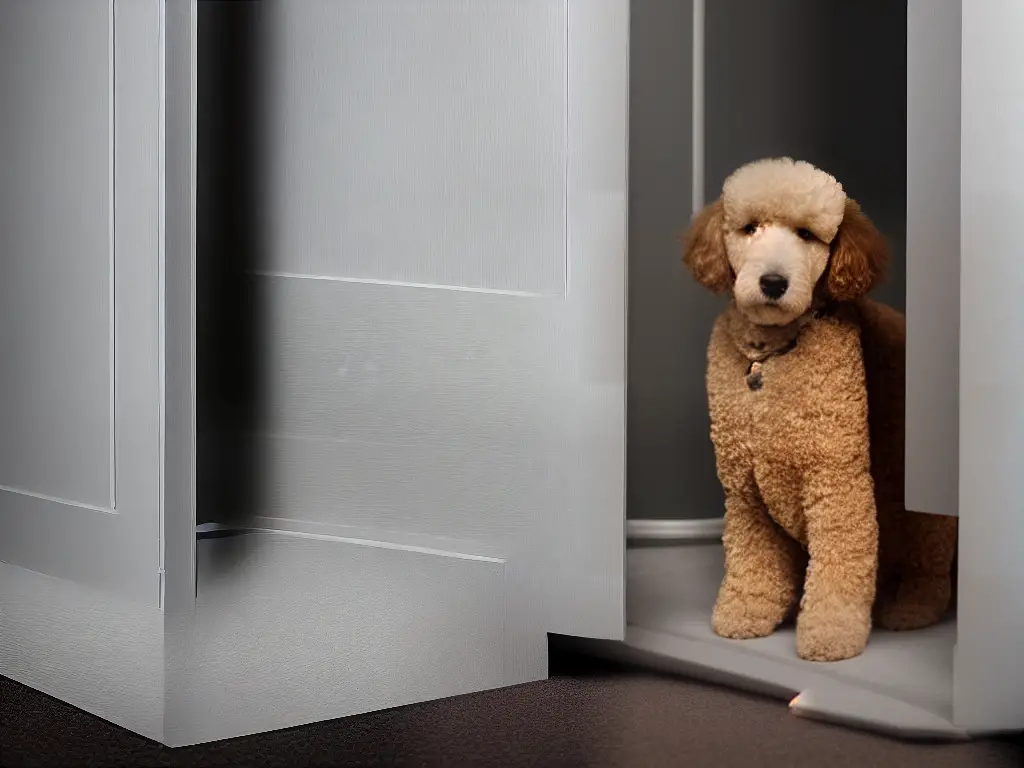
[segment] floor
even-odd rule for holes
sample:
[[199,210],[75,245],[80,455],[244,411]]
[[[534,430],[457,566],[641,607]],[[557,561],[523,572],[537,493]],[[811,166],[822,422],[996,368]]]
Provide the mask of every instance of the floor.
[[[722,639],[712,632],[709,620],[724,572],[724,556],[719,541],[672,545],[631,547],[628,552],[626,645],[635,651],[681,662],[675,671],[687,673],[687,662],[732,670],[773,689],[783,690],[782,697],[788,700],[801,693],[801,700],[844,721],[878,723],[883,730],[891,724],[900,731],[932,736],[957,736],[961,731],[951,724],[954,650],[957,626],[953,617],[933,627],[913,632],[888,632],[876,626],[864,654],[852,659],[823,665],[801,661],[796,655],[794,626],[786,626],[765,638],[740,642]],[[623,648],[622,644],[604,643],[613,653]]]
[[799,768],[803,766],[866,766],[1008,768],[1024,765],[1024,740],[993,740],[962,744],[912,744],[793,717],[783,703],[687,680],[625,668],[576,656],[554,648],[551,680],[179,750],[170,750],[4,678],[0,678],[0,765],[4,768],[39,767],[252,766],[574,766],[578,767],[743,766]]

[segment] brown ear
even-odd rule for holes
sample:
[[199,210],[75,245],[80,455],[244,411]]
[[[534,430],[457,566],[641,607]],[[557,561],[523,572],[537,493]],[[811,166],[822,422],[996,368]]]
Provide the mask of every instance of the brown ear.
[[731,289],[733,278],[725,247],[724,230],[724,214],[721,200],[716,200],[695,215],[685,236],[683,262],[700,284],[714,293],[723,293]]
[[844,216],[837,233],[831,244],[831,256],[824,288],[829,296],[837,301],[851,301],[862,297],[875,287],[884,275],[889,253],[886,240],[864,213],[856,201],[847,199]]

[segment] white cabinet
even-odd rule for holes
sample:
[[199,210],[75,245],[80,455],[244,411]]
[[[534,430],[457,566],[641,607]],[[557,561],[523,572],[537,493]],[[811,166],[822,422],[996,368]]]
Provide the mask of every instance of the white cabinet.
[[[784,633],[763,643],[729,644],[711,636],[707,620],[722,562],[714,540],[630,552],[627,583],[624,520],[627,412],[646,461],[631,455],[630,475],[652,484],[629,492],[630,503],[664,507],[687,499],[686,482],[660,482],[656,474],[695,469],[696,517],[715,517],[710,442],[664,431],[644,404],[667,397],[660,372],[687,392],[672,417],[691,431],[704,422],[699,361],[715,302],[663,289],[649,305],[631,284],[632,315],[651,325],[665,306],[687,326],[684,348],[664,348],[661,368],[655,336],[627,334],[627,226],[664,226],[672,214],[659,200],[675,190],[649,151],[638,175],[626,170],[643,149],[629,137],[630,49],[667,44],[652,5],[629,0],[306,0],[255,4],[180,0],[0,1],[0,238],[3,306],[0,466],[0,672],[170,745],[206,741],[538,679],[547,675],[547,633],[587,639],[588,648],[800,696],[796,709],[910,733],[947,734],[1024,726],[1023,677],[1010,662],[1024,606],[1012,586],[1013,355],[992,354],[986,339],[1012,350],[1011,324],[994,322],[997,305],[1012,312],[1015,273],[994,256],[1009,247],[1013,131],[1014,78],[990,76],[1014,62],[1010,31],[1024,25],[1012,3],[989,0],[963,8],[963,62],[955,72],[939,54],[960,36],[960,2],[910,6],[908,81],[924,102],[909,95],[907,305],[936,313],[924,251],[936,247],[925,196],[943,192],[941,228],[959,216],[964,247],[942,252],[964,266],[960,320],[912,327],[910,387],[924,387],[931,346],[960,352],[960,385],[914,401],[909,486],[958,478],[962,540],[959,621],[919,633],[877,638],[863,658],[827,667],[798,662]],[[677,178],[705,167],[713,189],[716,163],[651,131]],[[690,94],[696,64],[680,73],[633,67],[634,86]],[[954,141],[947,84],[956,73],[977,118]],[[631,247],[677,262],[674,244],[632,232]],[[962,149],[963,178],[926,158],[950,146]],[[691,122],[688,94],[679,110],[635,112],[676,124]],[[675,8],[676,39],[690,57],[692,19]],[[628,272],[657,282],[658,268],[633,260]],[[970,426],[949,433],[948,400]],[[705,88],[707,104],[730,104],[724,88]],[[938,446],[921,419],[956,437]]]

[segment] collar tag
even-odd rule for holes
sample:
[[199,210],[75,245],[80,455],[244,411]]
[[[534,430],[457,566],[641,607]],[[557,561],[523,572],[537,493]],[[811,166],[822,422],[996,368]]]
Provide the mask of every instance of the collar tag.
[[752,361],[749,367],[746,376],[746,382],[750,391],[757,391],[761,389],[763,385],[763,378],[762,371],[763,363],[760,361]]

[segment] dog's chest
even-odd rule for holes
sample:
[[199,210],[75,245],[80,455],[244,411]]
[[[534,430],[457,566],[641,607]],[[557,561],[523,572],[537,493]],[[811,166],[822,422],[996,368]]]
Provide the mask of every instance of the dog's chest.
[[716,333],[709,351],[708,389],[713,427],[720,436],[733,442],[738,436],[754,456],[788,461],[802,467],[811,467],[819,460],[853,448],[859,451],[861,440],[866,441],[866,396],[864,372],[858,331],[852,325],[821,320],[804,328],[794,342],[753,360],[723,333]]
[[807,526],[799,490],[802,484],[802,468],[813,462],[811,437],[820,425],[815,425],[815,400],[818,395],[807,391],[807,370],[813,361],[798,347],[784,354],[772,356],[758,363],[736,358],[728,376],[719,377],[711,399],[719,405],[711,411],[716,434],[729,436],[724,440],[746,471],[753,473],[759,492],[773,519],[797,541],[805,542]]
[[712,403],[712,417],[717,421],[729,421],[729,430],[744,433],[752,448],[770,445],[805,435],[808,429],[813,427],[815,403],[823,394],[814,391],[811,382],[814,363],[804,348],[797,347],[758,361],[748,360],[737,354],[727,367],[709,382],[709,393]]
[[809,476],[867,461],[868,439],[866,391],[858,329],[854,325],[825,319],[802,328],[794,347],[780,348],[757,361],[752,361],[742,345],[738,345],[723,323],[717,324],[709,350],[708,389],[712,431],[721,479],[726,486],[739,488],[753,480],[772,517],[796,539],[805,540],[804,487]]

